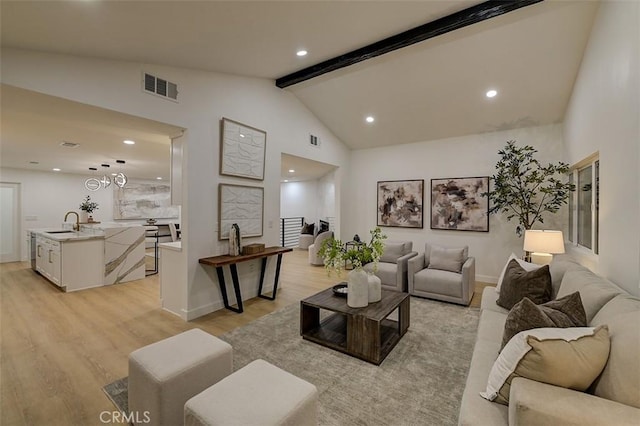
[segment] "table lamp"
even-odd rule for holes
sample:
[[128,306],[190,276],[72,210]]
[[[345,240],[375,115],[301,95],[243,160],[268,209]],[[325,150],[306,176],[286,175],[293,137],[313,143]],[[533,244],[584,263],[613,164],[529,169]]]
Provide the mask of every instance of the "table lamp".
[[553,254],[558,254],[566,252],[565,251],[562,231],[542,230],[526,230],[524,238],[524,246],[523,248],[525,252],[531,252],[531,262],[536,264],[543,265],[549,264],[553,258]]

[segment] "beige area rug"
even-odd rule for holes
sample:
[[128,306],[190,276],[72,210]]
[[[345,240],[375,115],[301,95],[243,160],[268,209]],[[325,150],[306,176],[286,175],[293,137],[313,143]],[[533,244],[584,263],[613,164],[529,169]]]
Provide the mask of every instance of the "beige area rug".
[[299,304],[295,304],[261,318],[220,337],[233,346],[234,366],[236,370],[256,359],[263,359],[315,385],[319,392],[319,424],[324,425],[457,425],[459,408],[474,345],[479,315],[478,309],[412,297],[409,330],[379,367],[303,339],[299,333]]

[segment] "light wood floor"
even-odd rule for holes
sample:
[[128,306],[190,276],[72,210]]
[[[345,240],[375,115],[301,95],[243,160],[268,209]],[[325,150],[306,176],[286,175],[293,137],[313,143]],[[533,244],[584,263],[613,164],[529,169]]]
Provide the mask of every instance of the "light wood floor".
[[[277,299],[273,301],[257,298],[245,302],[245,313],[237,314],[224,309],[187,323],[160,308],[158,275],[129,283],[70,293],[63,293],[31,270],[29,263],[21,262],[0,264],[0,425],[100,425],[100,412],[113,411],[114,407],[101,390],[104,385],[127,375],[127,358],[130,351],[197,326],[214,335],[222,334],[333,285],[340,279],[328,277],[325,268],[309,266],[306,251],[296,250],[284,256]],[[485,284],[477,283],[472,306],[479,306],[479,296]]]

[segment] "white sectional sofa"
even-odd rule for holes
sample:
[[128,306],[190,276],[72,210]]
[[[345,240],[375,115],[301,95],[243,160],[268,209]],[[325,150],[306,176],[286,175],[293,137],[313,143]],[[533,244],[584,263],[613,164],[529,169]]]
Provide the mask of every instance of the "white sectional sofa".
[[460,410],[459,425],[640,425],[640,298],[632,296],[612,283],[577,264],[566,260],[556,260],[549,266],[556,299],[579,290],[585,310],[588,326],[595,327],[604,324],[608,326],[611,346],[608,361],[602,373],[586,393],[550,385],[519,377],[512,381],[508,406],[483,399],[479,394],[486,389],[489,374],[500,349],[505,322],[508,311],[496,305],[498,294],[493,286],[485,288],[482,295],[481,313],[476,342]]

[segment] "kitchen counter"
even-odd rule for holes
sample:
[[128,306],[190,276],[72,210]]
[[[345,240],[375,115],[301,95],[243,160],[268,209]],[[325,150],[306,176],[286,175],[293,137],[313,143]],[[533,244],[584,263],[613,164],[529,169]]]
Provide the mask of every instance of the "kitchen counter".
[[175,242],[163,243],[159,244],[159,248],[163,249],[162,248],[171,250],[176,251],[181,251],[182,249],[181,245],[181,241],[177,241]]
[[58,228],[41,228],[39,229],[29,229],[28,231],[56,241],[72,241],[96,239],[104,239],[104,233],[87,232],[82,230],[78,232],[73,230]]
[[35,236],[35,269],[50,281],[67,291],[71,291],[141,279],[145,277],[145,227],[135,224],[99,223],[81,224],[80,231],[71,230],[72,223],[66,222],[59,228],[44,228],[27,230]]

